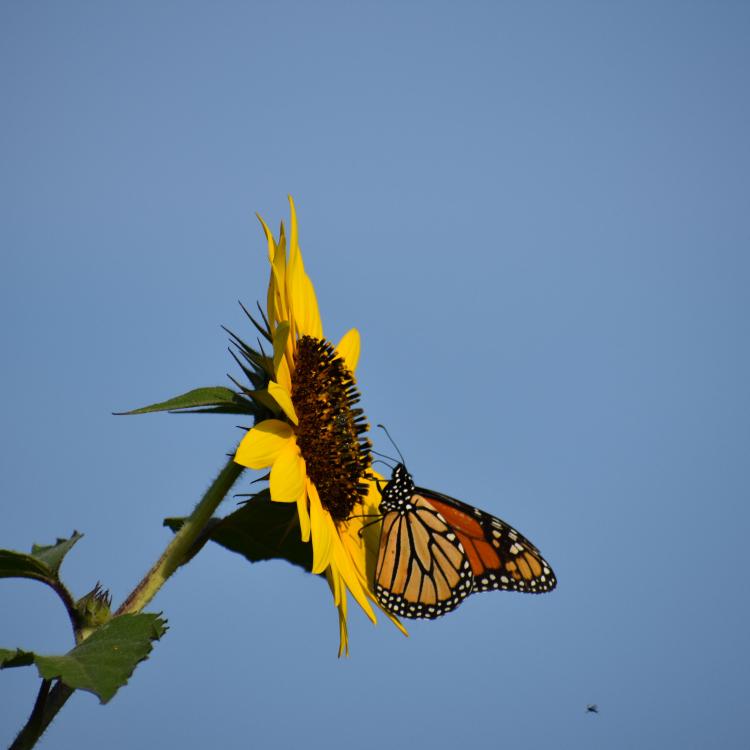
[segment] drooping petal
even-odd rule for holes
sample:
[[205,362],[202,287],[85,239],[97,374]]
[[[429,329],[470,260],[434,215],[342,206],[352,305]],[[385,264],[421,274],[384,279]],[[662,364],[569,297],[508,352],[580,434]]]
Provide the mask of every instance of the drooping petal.
[[347,603],[346,590],[340,576],[329,567],[326,572],[326,578],[334,598],[334,602],[337,609],[339,623],[340,637],[338,656],[349,656],[348,641],[347,614]]
[[271,500],[278,502],[298,502],[299,498],[305,494],[305,474],[298,447],[294,439],[290,439],[279,453],[273,465],[270,475],[270,484]]
[[360,334],[356,328],[352,328],[343,336],[336,348],[339,355],[344,361],[351,374],[355,372],[360,353]]
[[[307,492],[303,492],[301,496],[298,498],[297,505],[298,514],[300,526],[300,537],[303,542],[307,542],[310,540],[311,530],[311,524]],[[305,466],[304,459],[301,458],[303,470]]]
[[293,438],[293,430],[289,424],[275,419],[269,419],[261,422],[254,427],[244,436],[237,449],[234,460],[241,465],[254,469],[263,469],[272,465],[289,440]]
[[338,654],[339,658],[343,656],[349,656],[348,637],[347,614],[348,605],[347,600],[346,590],[342,585],[342,594],[340,603],[338,606],[340,636],[340,640]]
[[[371,545],[366,542],[365,547],[366,563],[363,570],[361,566],[355,565],[354,570],[359,581],[361,590],[367,598],[380,608],[380,604],[371,589],[371,583],[373,579],[375,563],[379,544],[375,543],[374,550]],[[349,551],[352,558],[356,562],[361,554],[362,541],[354,538],[351,533],[342,535],[342,542]],[[397,628],[407,638],[410,634],[397,617],[386,610],[381,610],[385,615]],[[378,529],[377,533],[379,534],[379,525],[373,523],[372,527]],[[376,622],[373,616],[371,621]]]
[[271,380],[268,386],[268,391],[273,398],[293,424],[298,425],[298,418],[292,402],[291,395],[289,389]]
[[340,537],[336,536],[333,543],[332,556],[331,564],[340,575],[357,602],[374,624],[376,621],[376,617],[370,605],[361,583],[362,578],[357,575],[353,559],[345,548],[343,541]]
[[310,509],[311,530],[313,550],[312,574],[324,573],[330,562],[334,536],[336,532],[333,522],[329,513],[323,509],[317,490],[312,482],[308,480],[308,494]]
[[341,584],[340,577],[334,574],[332,567],[328,567],[325,574],[334,599],[334,606],[339,607],[341,600]]

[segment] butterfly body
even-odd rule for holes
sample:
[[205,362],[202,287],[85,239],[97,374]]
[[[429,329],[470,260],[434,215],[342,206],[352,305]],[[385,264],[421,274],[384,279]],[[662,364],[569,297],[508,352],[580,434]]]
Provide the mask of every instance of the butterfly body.
[[383,517],[379,553],[375,573],[375,591],[381,606],[395,615],[411,618],[435,618],[453,610],[471,593],[495,589],[534,593],[544,593],[555,588],[556,580],[551,568],[538,551],[524,536],[498,518],[449,496],[416,486],[403,464],[397,464],[390,481],[383,488],[379,509]]

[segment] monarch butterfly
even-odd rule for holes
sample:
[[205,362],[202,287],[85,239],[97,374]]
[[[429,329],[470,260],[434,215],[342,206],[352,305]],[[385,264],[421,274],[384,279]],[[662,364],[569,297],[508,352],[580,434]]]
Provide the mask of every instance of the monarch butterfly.
[[453,610],[471,593],[495,589],[543,594],[554,589],[557,582],[553,572],[536,547],[517,531],[498,518],[458,500],[434,491],[416,487],[404,464],[400,462],[393,471],[391,479],[382,490],[379,508],[382,518],[379,552],[375,572],[375,592],[381,606],[392,614],[409,618],[435,618]]

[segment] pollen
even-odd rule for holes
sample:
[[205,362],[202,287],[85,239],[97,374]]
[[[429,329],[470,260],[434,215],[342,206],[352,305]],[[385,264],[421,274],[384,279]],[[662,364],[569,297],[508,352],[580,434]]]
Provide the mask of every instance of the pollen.
[[355,406],[361,399],[351,372],[330,342],[304,335],[297,343],[292,381],[291,397],[298,419],[296,438],[301,454],[305,461],[307,474],[315,485],[323,505],[335,521],[345,521],[367,493],[368,488],[365,477],[371,465],[370,441],[362,435],[369,429],[362,409]]

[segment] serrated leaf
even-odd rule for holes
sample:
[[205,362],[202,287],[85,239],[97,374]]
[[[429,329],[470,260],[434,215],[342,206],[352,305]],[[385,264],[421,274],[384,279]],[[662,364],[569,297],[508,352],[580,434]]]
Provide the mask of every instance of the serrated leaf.
[[43,546],[34,544],[32,547],[32,555],[46,564],[53,572],[57,576],[61,564],[64,557],[77,542],[84,536],[75,530],[69,539],[58,539],[55,545]]
[[159,639],[166,630],[166,623],[158,614],[124,614],[114,618],[98,629],[88,638],[65,655],[55,656],[34,655],[34,659],[41,677],[45,679],[59,679],[70,688],[85,690],[96,694],[102,703],[107,703],[128,680],[138,663],[147,658],[152,649],[152,642]]
[[52,573],[48,566],[31,555],[9,550],[0,550],[0,578],[11,577],[29,578],[39,580],[47,581],[52,577]]
[[33,545],[31,554],[8,550],[0,550],[0,578],[7,577],[18,577],[39,580],[52,584],[58,580],[59,567],[64,557],[83,535],[75,531],[69,539],[58,539],[56,544],[47,546]]
[[0,648],[0,669],[23,666],[27,666],[33,663],[34,659],[34,653],[18,649],[12,650]]
[[[213,525],[207,530],[207,537],[231,551],[242,555],[251,562],[275,559],[283,559],[308,571],[312,570],[312,552],[311,545],[301,541],[300,536],[296,504],[271,502],[267,492],[260,494],[233,513],[222,519],[212,519]],[[172,518],[165,520],[164,524],[176,532],[181,526],[185,519]]]
[[181,412],[188,410],[209,407],[221,408],[220,413],[245,414],[254,414],[253,404],[249,401],[230,389],[222,386],[195,389],[166,401],[124,412],[114,413],[118,415],[132,415],[163,411],[176,411]]

